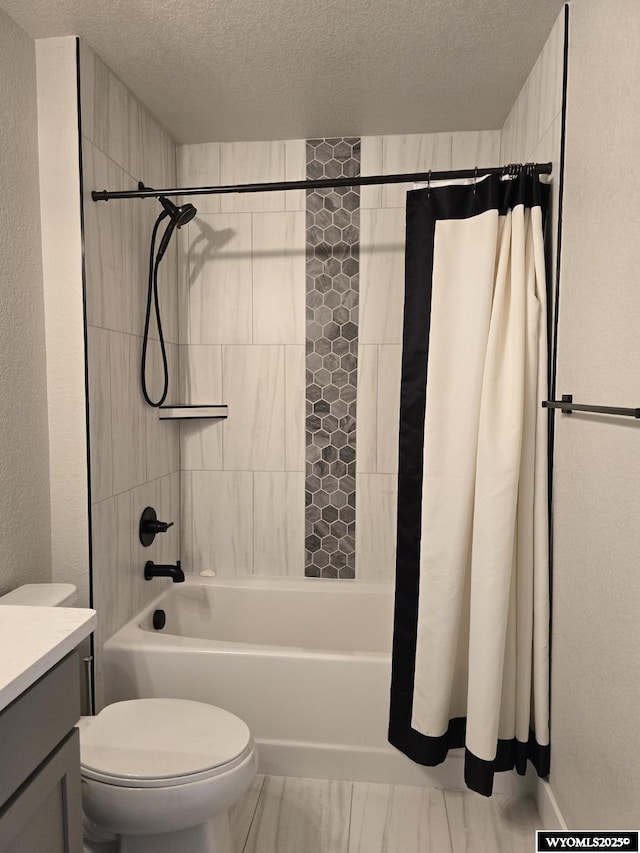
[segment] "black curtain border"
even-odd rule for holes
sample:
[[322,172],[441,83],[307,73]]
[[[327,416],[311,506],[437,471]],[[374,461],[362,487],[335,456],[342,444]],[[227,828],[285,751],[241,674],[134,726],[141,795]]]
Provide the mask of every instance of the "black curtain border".
[[544,224],[548,207],[549,187],[537,177],[522,173],[513,180],[503,181],[493,174],[473,185],[453,185],[421,188],[407,193],[406,223],[405,291],[399,442],[397,557],[390,704],[389,742],[419,764],[434,766],[443,762],[451,748],[465,748],[465,783],[472,790],[485,796],[492,795],[494,773],[514,769],[523,776],[529,759],[541,778],[549,775],[550,747],[538,745],[532,732],[526,745],[516,740],[497,740],[495,760],[489,761],[478,758],[465,747],[466,721],[464,717],[452,719],[446,733],[439,738],[420,734],[411,726],[417,637],[424,439],[424,430],[427,396],[427,375],[432,293],[433,254],[436,222],[440,219],[466,219],[494,209],[502,215],[519,204],[541,207]]
[[539,777],[544,778],[549,775],[550,763],[550,746],[537,743],[534,732],[530,729],[528,741],[524,742],[515,738],[498,740],[495,759],[489,760],[482,759],[475,755],[465,746],[467,721],[465,717],[450,719],[447,732],[440,737],[431,737],[423,734],[410,727],[397,730],[391,725],[389,731],[389,742],[416,762],[424,766],[437,766],[446,760],[450,749],[464,748],[464,781],[468,788],[484,796],[492,796],[495,773],[509,771],[515,769],[519,775],[525,775],[528,761],[532,763]]
[[407,192],[407,213],[411,205],[420,204],[434,220],[470,218],[492,209],[503,215],[519,205],[523,205],[528,208],[540,207],[543,215],[543,224],[547,213],[550,184],[542,182],[538,176],[529,176],[524,171],[515,178],[503,181],[499,175],[489,175],[474,184],[454,184],[438,187],[424,187]]

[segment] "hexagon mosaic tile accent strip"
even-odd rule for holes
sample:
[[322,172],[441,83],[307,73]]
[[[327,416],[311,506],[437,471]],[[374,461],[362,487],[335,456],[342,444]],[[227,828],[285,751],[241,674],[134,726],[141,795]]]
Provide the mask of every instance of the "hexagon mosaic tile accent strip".
[[[356,416],[358,332],[360,199],[359,187],[338,187],[306,191],[306,389],[305,575],[310,577],[355,578]],[[307,140],[307,180],[358,176],[360,172],[360,138],[330,138]]]

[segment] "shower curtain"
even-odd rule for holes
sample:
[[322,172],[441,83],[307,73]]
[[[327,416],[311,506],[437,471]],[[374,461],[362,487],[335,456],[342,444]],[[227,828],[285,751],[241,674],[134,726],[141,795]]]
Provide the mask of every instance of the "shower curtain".
[[429,187],[407,193],[406,279],[401,391],[396,588],[389,741],[418,763],[432,766],[444,761],[450,748],[465,747],[465,785],[486,797],[492,794],[494,772],[515,768],[523,775],[529,758],[541,777],[549,770],[549,733],[548,414],[540,405],[548,392],[547,308],[543,230],[549,187],[523,169],[517,177],[505,181],[494,174],[473,184]]

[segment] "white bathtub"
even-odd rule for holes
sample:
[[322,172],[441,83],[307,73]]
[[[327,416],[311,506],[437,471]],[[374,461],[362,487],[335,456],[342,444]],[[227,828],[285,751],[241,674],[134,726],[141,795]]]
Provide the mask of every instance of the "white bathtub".
[[[463,787],[461,755],[453,753],[444,765],[428,769],[415,764],[387,743],[393,608],[393,588],[390,584],[308,579],[208,579],[196,577],[170,587],[106,642],[103,659],[106,701],[158,696],[187,698],[217,704],[246,720],[259,747],[261,773],[456,788]],[[166,612],[166,626],[157,632],[152,626],[153,612],[159,608]]]

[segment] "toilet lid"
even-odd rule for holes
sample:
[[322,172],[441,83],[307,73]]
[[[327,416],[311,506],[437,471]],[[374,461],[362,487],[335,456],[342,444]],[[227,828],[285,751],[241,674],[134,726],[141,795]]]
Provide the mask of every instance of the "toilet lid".
[[244,760],[254,747],[249,728],[240,718],[215,706],[187,700],[154,698],[118,702],[104,708],[81,733],[81,763],[84,776],[113,784],[134,787],[153,787],[174,784],[182,784],[221,773]]

